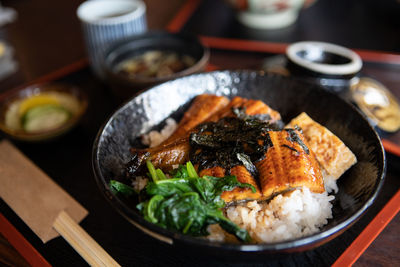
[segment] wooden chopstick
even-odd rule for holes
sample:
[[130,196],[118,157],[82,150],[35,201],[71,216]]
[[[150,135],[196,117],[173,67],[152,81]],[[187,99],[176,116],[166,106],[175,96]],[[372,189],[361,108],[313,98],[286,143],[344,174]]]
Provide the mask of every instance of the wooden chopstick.
[[75,249],[86,261],[89,265],[94,266],[120,266],[94,239],[87,234],[85,230],[81,227],[63,210],[58,216],[53,224],[53,228]]

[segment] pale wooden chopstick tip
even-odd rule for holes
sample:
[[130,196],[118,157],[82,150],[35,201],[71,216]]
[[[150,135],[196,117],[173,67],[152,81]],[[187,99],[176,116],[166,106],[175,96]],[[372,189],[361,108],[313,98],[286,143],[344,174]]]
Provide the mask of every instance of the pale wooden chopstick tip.
[[54,228],[91,266],[120,266],[94,239],[87,234],[85,230],[77,223],[63,210],[56,219],[53,226]]

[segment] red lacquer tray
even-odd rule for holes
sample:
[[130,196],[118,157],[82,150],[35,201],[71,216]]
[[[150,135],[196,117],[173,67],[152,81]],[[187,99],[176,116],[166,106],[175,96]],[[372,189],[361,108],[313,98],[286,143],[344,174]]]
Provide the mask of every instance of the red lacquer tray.
[[[97,130],[118,104],[112,102],[108,88],[94,78],[87,66],[87,60],[82,60],[32,82],[60,81],[75,84],[87,91],[92,102],[89,106],[88,114],[80,126],[61,140],[51,144],[44,144],[40,153],[32,145],[16,144],[19,148],[68,192],[72,195],[89,210],[90,214],[81,224],[120,264],[127,265],[133,262],[137,265],[150,264],[177,265],[194,264],[191,259],[167,245],[156,242],[133,227],[120,216],[114,212],[98,191],[87,157],[91,150],[91,145]],[[400,161],[399,134],[384,137],[383,144],[388,154],[388,172],[383,190],[374,204],[358,222],[342,235],[319,248],[285,259],[272,260],[268,263],[276,266],[297,262],[297,264],[326,264],[340,266],[347,266],[354,263],[357,259],[397,213],[400,208],[400,171],[396,167]],[[67,265],[84,265],[83,261],[61,238],[43,245],[30,230],[4,203],[0,203],[0,231],[32,266]],[[213,48],[219,50],[231,50],[233,58],[236,53],[256,52],[263,56],[284,52],[287,44],[237,38],[233,39],[200,34],[203,41]],[[366,71],[389,68],[392,73],[400,61],[400,56],[396,53],[371,50],[357,50],[365,61],[372,60],[380,64],[370,63]],[[168,26],[170,31],[189,30],[188,24],[202,4],[209,1],[189,0]],[[64,149],[64,158],[73,158],[74,170],[59,166],[53,155],[47,155],[54,145]],[[199,266],[203,264],[217,265],[222,263],[215,259],[204,260],[200,258],[195,263]],[[396,81],[384,75],[390,85],[397,85]],[[158,260],[153,257],[155,248],[162,257]],[[386,60],[390,62],[389,66],[381,64]],[[110,239],[110,233],[118,233]],[[76,151],[82,151],[81,155],[76,155]],[[400,92],[396,90],[395,95],[399,96]],[[210,65],[209,70],[217,67]],[[81,187],[76,185],[81,182]]]

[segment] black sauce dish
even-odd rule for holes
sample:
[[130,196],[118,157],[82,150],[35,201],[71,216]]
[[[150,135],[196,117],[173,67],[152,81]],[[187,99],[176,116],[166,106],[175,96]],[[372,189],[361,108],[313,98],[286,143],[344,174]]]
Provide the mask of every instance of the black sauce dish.
[[[115,43],[106,51],[103,57],[102,64],[106,77],[107,82],[109,82],[114,94],[120,99],[125,100],[136,94],[140,91],[151,86],[173,79],[198,72],[204,71],[209,59],[209,48],[203,45],[196,36],[186,33],[171,33],[164,31],[151,31]],[[138,75],[127,75],[120,72],[118,68],[125,61],[139,56],[150,51],[172,52],[182,56],[189,56],[194,60],[194,64],[171,74],[154,77],[150,77]]]
[[305,41],[290,44],[286,51],[287,62],[286,66],[292,76],[307,80],[314,83],[319,84],[329,90],[339,94],[345,97],[352,83],[356,82],[356,78],[360,73],[362,66],[362,61],[358,54],[351,50],[345,47],[330,43],[311,41]]
[[[386,170],[385,154],[378,135],[365,118],[355,107],[349,104],[336,95],[318,86],[278,75],[252,71],[242,70],[238,71],[219,71],[192,75],[167,82],[154,87],[129,100],[113,114],[99,131],[93,147],[92,163],[97,183],[101,191],[115,209],[131,223],[154,238],[175,246],[179,249],[198,251],[227,259],[250,259],[268,256],[280,256],[288,253],[299,252],[315,248],[331,240],[341,234],[358,220],[373,203],[383,183]],[[237,96],[261,100],[280,112],[285,123],[303,111],[337,135],[354,153],[359,161],[338,180],[339,191],[333,204],[333,217],[318,233],[305,237],[281,242],[261,244],[234,244],[214,242],[177,233],[157,226],[144,220],[133,204],[112,194],[109,185],[109,180],[122,174],[126,163],[130,158],[129,148],[135,143],[136,138],[152,129],[160,129],[167,117],[179,120],[195,96],[204,93],[223,95],[230,97]]]

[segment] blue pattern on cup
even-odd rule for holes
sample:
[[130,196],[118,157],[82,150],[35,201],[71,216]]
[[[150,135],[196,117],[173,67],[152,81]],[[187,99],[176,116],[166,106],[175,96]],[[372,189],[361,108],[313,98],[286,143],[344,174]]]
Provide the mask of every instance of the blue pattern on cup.
[[[144,2],[137,0],[94,0],[84,2],[78,9],[77,14],[81,21],[83,34],[89,59],[89,62],[94,72],[99,78],[103,78],[104,76],[102,68],[102,58],[104,53],[111,44],[117,41],[129,38],[134,35],[142,33],[147,30],[147,25],[145,7]],[[103,10],[109,6],[116,9],[118,4],[136,6],[133,10],[115,16],[111,15],[104,17],[96,17],[96,14],[107,14],[108,10]]]

